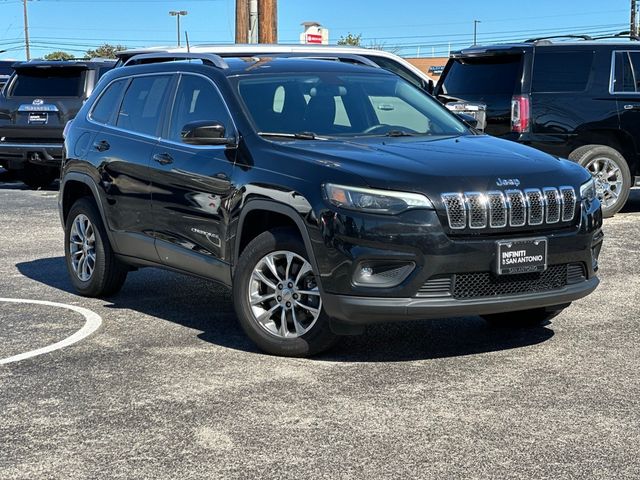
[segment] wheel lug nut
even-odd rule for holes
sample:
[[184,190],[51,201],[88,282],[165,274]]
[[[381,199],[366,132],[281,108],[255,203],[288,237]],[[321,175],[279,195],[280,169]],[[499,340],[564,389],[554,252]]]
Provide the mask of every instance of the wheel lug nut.
[[290,282],[288,285],[288,288],[293,288],[293,283]]
[[294,294],[293,297],[293,298],[297,300],[298,298],[298,294]]
[[278,296],[277,299],[279,302],[282,301],[282,297],[280,296]]
[[290,308],[291,306],[291,302],[287,302],[286,304],[287,308]]
[[278,290],[282,290],[283,289],[283,285],[282,284],[278,284],[278,287],[277,285]]

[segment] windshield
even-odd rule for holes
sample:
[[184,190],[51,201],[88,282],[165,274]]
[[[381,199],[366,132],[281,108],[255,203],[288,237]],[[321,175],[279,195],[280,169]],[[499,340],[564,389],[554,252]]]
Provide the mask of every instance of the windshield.
[[12,85],[11,95],[16,96],[51,97],[77,97],[82,95],[82,88],[83,70],[76,68],[51,68],[47,69],[31,68],[22,68],[17,70],[16,78]]
[[467,128],[435,100],[401,78],[391,75],[367,74],[341,74],[337,72],[325,72],[318,74],[263,75],[241,78],[238,82],[238,90],[258,133],[280,133],[288,135],[310,134],[307,138],[336,136],[345,137],[387,135],[391,136],[428,135],[460,135],[468,132]]

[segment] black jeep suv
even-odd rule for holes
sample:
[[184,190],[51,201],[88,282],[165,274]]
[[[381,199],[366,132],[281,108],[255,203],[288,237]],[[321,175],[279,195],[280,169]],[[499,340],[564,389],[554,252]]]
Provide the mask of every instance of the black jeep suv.
[[59,201],[67,266],[74,286],[84,296],[106,296],[119,291],[130,268],[158,266],[207,278],[232,287],[237,318],[249,337],[265,351],[285,355],[309,355],[329,347],[339,334],[360,333],[365,323],[479,314],[490,320],[541,321],[597,288],[597,261],[602,239],[600,203],[595,194],[595,182],[584,168],[530,148],[473,132],[430,96],[397,76],[378,68],[313,59],[224,59],[213,54],[145,54],[108,73],[68,129]]
[[604,216],[612,216],[623,207],[633,186],[640,185],[640,41],[626,40],[619,37],[595,39],[585,36],[568,40],[550,39],[531,40],[524,43],[473,47],[453,53],[434,92],[436,97],[456,111],[472,113],[486,109],[486,133],[523,143],[564,158],[568,158],[587,168],[594,176]]
[[59,177],[62,157],[63,129],[68,120],[73,118],[91,93],[100,76],[113,67],[115,61],[31,61],[15,63],[13,67],[15,71],[0,95],[0,166],[10,170],[16,170],[27,185],[33,188],[46,187]]

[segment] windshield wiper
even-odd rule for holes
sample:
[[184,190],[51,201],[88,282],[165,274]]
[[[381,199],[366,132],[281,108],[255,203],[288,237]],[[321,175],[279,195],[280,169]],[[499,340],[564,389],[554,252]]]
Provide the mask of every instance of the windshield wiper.
[[316,135],[314,132],[303,131],[305,132],[288,133],[282,132],[258,132],[258,135],[262,136],[273,137],[278,137],[293,138],[303,140],[327,140],[327,138]]
[[402,137],[413,136],[416,134],[407,131],[399,130],[392,130],[388,132],[387,131],[386,136],[391,137]]

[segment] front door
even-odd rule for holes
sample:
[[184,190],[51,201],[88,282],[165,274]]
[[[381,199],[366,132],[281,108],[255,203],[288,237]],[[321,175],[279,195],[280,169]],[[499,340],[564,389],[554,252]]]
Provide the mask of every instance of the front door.
[[171,116],[162,138],[154,149],[152,157],[152,206],[157,250],[162,262],[170,266],[220,280],[226,280],[228,276],[227,225],[227,203],[235,191],[231,180],[236,150],[230,147],[193,145],[183,142],[182,133],[185,126],[193,122],[218,122],[223,124],[228,136],[235,136],[235,130],[228,110],[215,84],[208,78],[200,75],[183,73],[179,79]]

